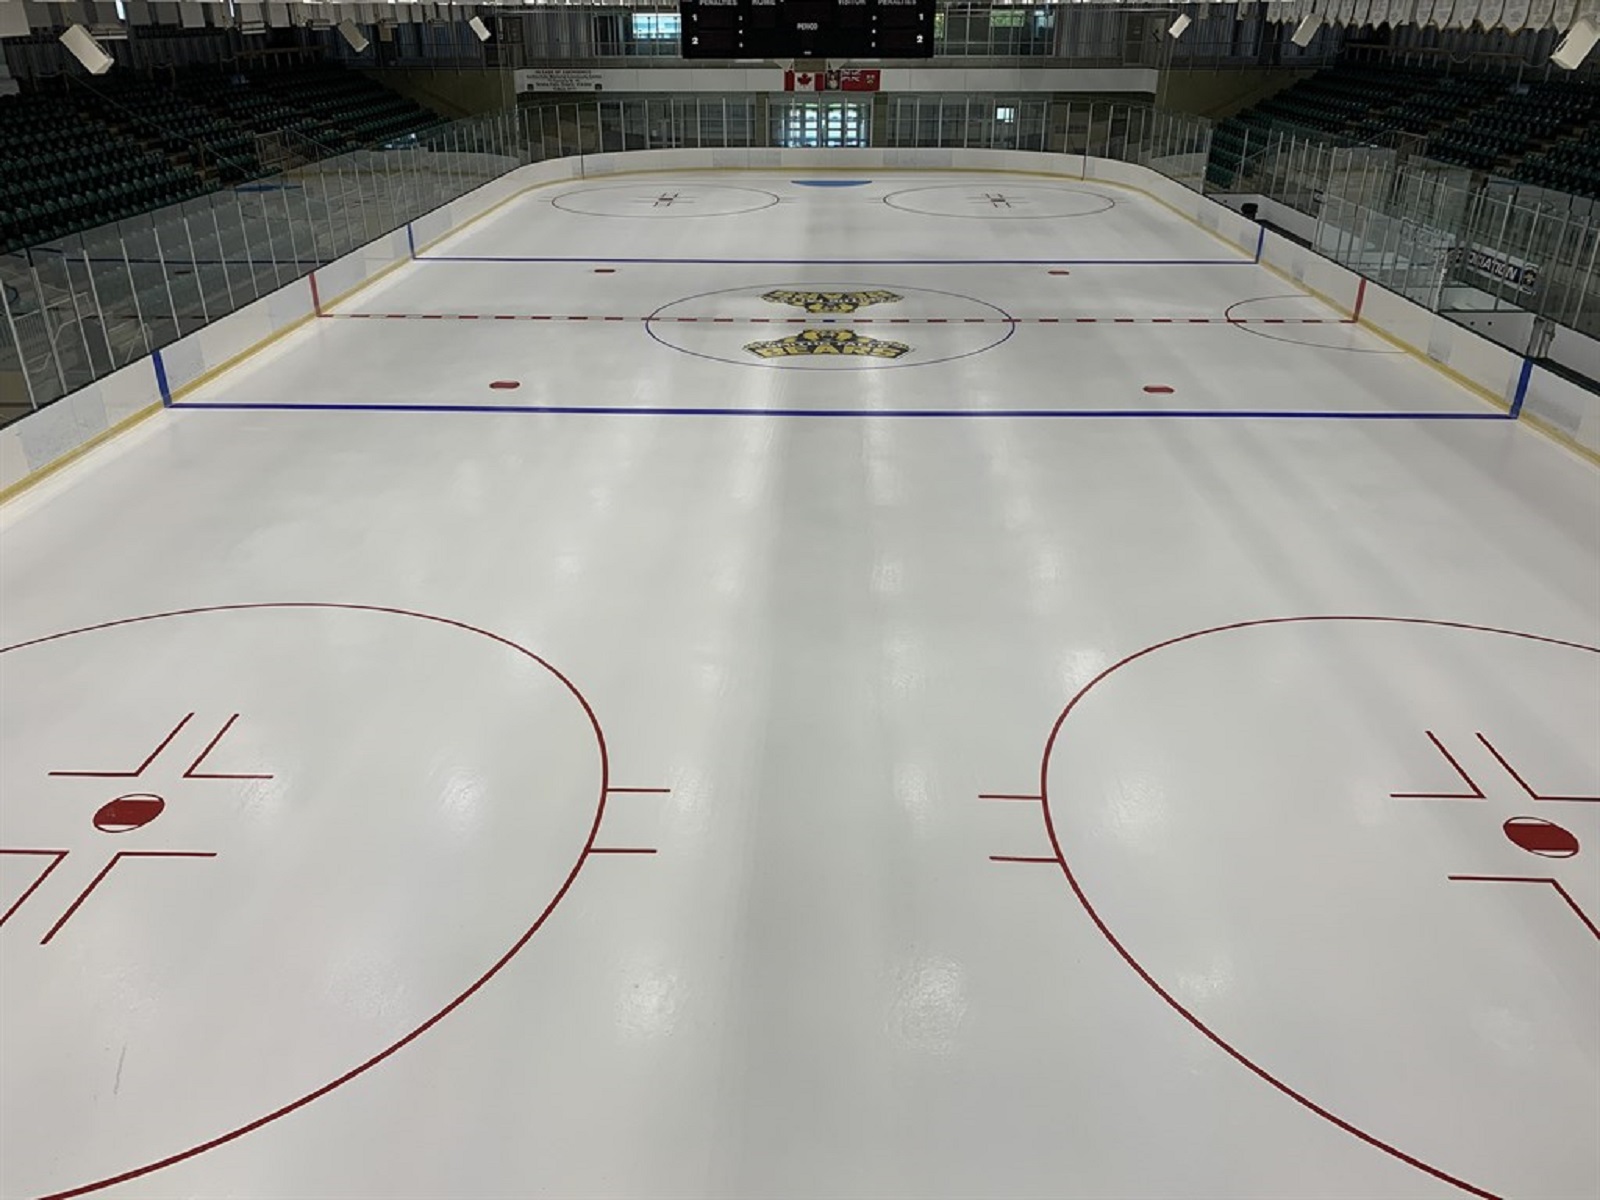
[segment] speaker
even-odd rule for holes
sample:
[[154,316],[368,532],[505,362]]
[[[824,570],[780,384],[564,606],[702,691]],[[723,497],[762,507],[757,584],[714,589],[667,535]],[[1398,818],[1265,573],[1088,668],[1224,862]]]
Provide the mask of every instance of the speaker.
[[1585,16],[1575,22],[1552,54],[1550,62],[1568,71],[1577,69],[1600,39],[1600,26],[1593,17]]
[[1192,23],[1191,18],[1186,14],[1180,14],[1174,21],[1167,31],[1168,36],[1176,41]]
[[360,31],[353,19],[347,17],[340,21],[337,27],[341,35],[350,47],[358,54],[364,52],[369,46],[368,40]]
[[1321,16],[1313,12],[1305,17],[1298,25],[1291,37],[1291,41],[1300,48],[1308,47],[1322,26],[1323,22]]
[[114,64],[114,60],[90,34],[84,26],[75,23],[61,34],[59,40],[80,63],[92,74],[97,76],[105,74]]
[[477,16],[472,16],[467,23],[480,41],[487,42],[491,37],[491,33],[483,21]]

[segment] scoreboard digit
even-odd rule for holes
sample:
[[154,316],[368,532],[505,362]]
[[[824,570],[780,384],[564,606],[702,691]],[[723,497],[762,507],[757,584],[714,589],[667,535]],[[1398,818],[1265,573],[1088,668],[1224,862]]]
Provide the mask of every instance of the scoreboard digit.
[[929,58],[933,55],[934,0],[680,0],[682,56],[687,59],[770,58],[778,59]]

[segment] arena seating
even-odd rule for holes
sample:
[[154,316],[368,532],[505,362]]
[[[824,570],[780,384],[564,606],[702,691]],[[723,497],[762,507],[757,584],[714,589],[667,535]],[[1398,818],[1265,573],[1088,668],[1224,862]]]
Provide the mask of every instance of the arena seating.
[[1443,70],[1353,63],[1328,68],[1217,126],[1206,178],[1216,188],[1232,187],[1249,159],[1265,148],[1275,130],[1338,143],[1396,145],[1410,139],[1412,149],[1430,158],[1484,172],[1506,175],[1588,195],[1600,195],[1593,173],[1592,142],[1585,140],[1600,114],[1600,96],[1593,87],[1561,81],[1520,83],[1510,77],[1491,74],[1446,74]]
[[328,65],[239,75],[209,67],[152,79],[132,74],[114,74],[102,80],[0,98],[0,252],[8,252],[267,174],[257,154],[258,135],[287,131],[297,135],[297,145],[320,157],[422,131],[441,122],[434,114],[357,73]]
[[205,184],[194,171],[177,165],[157,148],[152,149],[60,97],[25,94],[0,100],[0,249],[8,250],[62,236],[71,230],[115,220],[205,191]]

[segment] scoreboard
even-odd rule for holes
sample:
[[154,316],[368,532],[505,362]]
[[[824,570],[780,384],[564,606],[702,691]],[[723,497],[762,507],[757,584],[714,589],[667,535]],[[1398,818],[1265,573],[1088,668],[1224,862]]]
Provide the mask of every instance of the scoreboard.
[[761,58],[768,59],[925,58],[933,55],[934,29],[934,0],[680,0],[682,56],[687,59]]

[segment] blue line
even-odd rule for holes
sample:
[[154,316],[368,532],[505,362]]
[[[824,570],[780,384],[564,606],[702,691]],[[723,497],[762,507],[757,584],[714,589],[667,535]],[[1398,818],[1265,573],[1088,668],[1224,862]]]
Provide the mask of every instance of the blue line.
[[1259,230],[1258,236],[1258,240],[1253,260],[1256,263],[1260,263],[1263,253],[1266,234],[1266,229],[1263,225]]
[[1498,412],[1341,412],[1249,410],[1014,410],[961,409],[945,410],[737,408],[721,407],[537,406],[513,406],[470,404],[318,403],[266,402],[174,402],[173,408],[245,411],[298,411],[595,415],[816,417],[835,418],[984,418],[1301,419],[1332,420],[1507,420],[1507,414]]
[[1250,258],[1177,260],[1147,259],[1020,259],[1002,260],[980,259],[747,259],[725,258],[644,258],[557,256],[529,257],[507,256],[425,256],[416,261],[454,263],[526,263],[531,264],[596,263],[640,265],[861,266],[1032,266],[1078,265],[1171,266],[1255,265]]
[[412,224],[411,221],[406,223],[406,231],[410,256],[414,261],[417,257],[416,248]]
[[1534,360],[1530,357],[1526,357],[1523,361],[1511,406],[1508,415],[1510,419],[1515,420],[1519,418],[1531,381],[1531,376],[1534,366]]
[[159,393],[164,407],[174,407],[174,405],[161,351],[157,349],[151,353]]

